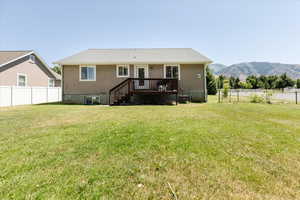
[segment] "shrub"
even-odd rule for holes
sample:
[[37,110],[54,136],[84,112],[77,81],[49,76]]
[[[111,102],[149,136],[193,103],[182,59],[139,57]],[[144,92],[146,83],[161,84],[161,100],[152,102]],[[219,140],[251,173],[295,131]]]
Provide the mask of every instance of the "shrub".
[[264,98],[263,97],[256,94],[252,95],[250,97],[250,102],[253,103],[263,103],[264,102]]
[[296,86],[298,88],[300,88],[300,79],[297,79]]
[[229,81],[228,80],[224,80],[224,85],[223,83],[224,88],[223,93],[223,97],[226,98],[228,97],[229,90],[230,88]]
[[273,92],[271,91],[266,91],[266,103],[271,104],[271,98],[273,94]]
[[206,73],[206,77],[207,91],[208,95],[216,95],[217,93],[217,87],[215,78],[213,74],[209,68],[207,68]]

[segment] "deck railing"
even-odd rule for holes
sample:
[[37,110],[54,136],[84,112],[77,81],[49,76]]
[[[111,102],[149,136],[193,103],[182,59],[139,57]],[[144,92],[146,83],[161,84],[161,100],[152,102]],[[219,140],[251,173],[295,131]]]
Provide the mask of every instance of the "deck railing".
[[109,92],[109,104],[113,104],[121,100],[129,98],[132,94],[137,93],[159,93],[178,93],[178,79],[173,79],[151,78],[146,78],[142,79],[138,78],[128,78],[116,86],[112,88]]

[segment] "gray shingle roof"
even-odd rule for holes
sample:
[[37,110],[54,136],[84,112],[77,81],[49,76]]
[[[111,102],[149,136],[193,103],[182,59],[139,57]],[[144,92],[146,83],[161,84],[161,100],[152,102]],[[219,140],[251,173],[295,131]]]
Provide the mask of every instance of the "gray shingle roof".
[[209,58],[190,48],[140,48],[136,49],[89,49],[76,54],[54,62],[56,64],[68,65],[77,64],[139,64],[157,64],[180,63],[184,64],[195,63],[210,63],[212,62]]
[[33,51],[31,50],[27,50],[23,51],[0,51],[0,65],[2,65],[11,61],[12,60],[16,59],[29,53]]
[[49,67],[42,59],[39,55],[32,50],[24,50],[22,51],[0,51],[0,67],[7,65],[7,64],[19,59],[22,57],[32,54],[33,54],[38,57],[40,61],[41,61],[43,65],[57,80],[61,80],[61,75],[60,75],[55,72],[50,68]]

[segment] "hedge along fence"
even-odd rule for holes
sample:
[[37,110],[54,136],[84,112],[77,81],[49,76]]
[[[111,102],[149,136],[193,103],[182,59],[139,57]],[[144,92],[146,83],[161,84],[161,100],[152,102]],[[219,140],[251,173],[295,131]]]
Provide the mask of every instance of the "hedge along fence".
[[31,104],[37,104],[44,103],[57,102],[61,101],[62,97],[62,92],[60,87],[28,87],[6,86],[0,86],[0,107]]
[[300,104],[300,91],[296,90],[291,91],[289,90],[275,90],[253,89],[229,89],[227,92],[223,90],[218,90],[218,101],[219,103],[224,102],[235,103],[242,102],[263,103],[291,103]]

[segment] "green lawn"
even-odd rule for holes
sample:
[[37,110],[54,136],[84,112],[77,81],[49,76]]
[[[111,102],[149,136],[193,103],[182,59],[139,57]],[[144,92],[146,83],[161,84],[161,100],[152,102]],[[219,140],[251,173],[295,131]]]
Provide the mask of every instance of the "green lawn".
[[139,106],[117,107],[69,105],[40,105],[9,108],[0,108],[0,199],[177,199],[300,199],[300,105],[236,104],[225,104],[209,103],[207,104],[189,104],[174,106]]

